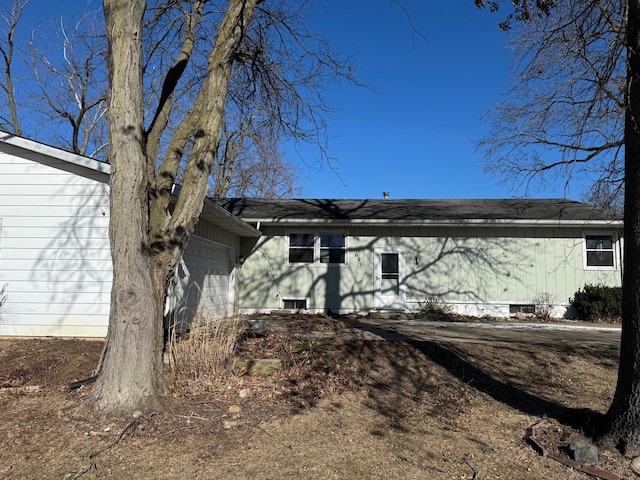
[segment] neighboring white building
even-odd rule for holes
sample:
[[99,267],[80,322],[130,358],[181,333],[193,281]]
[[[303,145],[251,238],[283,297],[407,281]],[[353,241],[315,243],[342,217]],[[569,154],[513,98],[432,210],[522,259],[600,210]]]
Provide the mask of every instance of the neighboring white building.
[[[109,218],[109,165],[0,131],[0,288],[3,292],[0,310],[0,335],[104,337],[107,332],[112,274],[108,232]],[[206,200],[203,214],[178,270],[176,293],[171,296],[171,306],[176,317],[188,319],[198,309],[217,316],[232,314],[235,308],[234,273],[242,236],[257,237],[259,232],[211,202]]]

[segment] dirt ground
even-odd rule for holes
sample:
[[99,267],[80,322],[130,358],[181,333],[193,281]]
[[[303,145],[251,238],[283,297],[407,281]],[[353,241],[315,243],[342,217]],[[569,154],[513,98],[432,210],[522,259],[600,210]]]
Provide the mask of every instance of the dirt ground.
[[[527,428],[541,421],[535,438],[549,452],[564,458],[567,445],[583,436],[570,426],[587,414],[597,415],[605,412],[614,391],[618,353],[614,347],[577,345],[567,342],[559,347],[501,344],[415,342],[411,343],[351,339],[344,336],[313,338],[304,335],[310,330],[337,331],[349,326],[338,320],[318,318],[243,336],[237,348],[241,355],[281,359],[283,370],[266,375],[234,375],[203,388],[193,388],[174,378],[175,401],[171,410],[127,419],[94,419],[77,416],[76,409],[92,386],[69,391],[68,383],[90,376],[98,361],[103,342],[74,339],[0,339],[0,479],[112,478],[117,479],[303,479],[579,479],[592,478],[540,453],[526,440]],[[624,478],[635,478],[628,461],[614,451],[600,450],[599,467]]]

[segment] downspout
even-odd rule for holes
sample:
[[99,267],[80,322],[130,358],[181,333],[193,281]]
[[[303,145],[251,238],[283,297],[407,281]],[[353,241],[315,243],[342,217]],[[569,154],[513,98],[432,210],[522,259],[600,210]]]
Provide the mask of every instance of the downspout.
[[624,228],[622,228],[619,235],[618,249],[618,253],[620,269],[620,275],[621,285],[623,285],[623,278],[624,263],[623,259],[624,243]]

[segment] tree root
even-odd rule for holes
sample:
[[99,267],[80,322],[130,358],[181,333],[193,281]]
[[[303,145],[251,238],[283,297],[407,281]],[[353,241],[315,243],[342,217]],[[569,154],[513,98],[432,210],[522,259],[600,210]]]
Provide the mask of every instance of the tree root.
[[118,436],[113,442],[101,449],[97,451],[90,454],[88,458],[90,464],[81,468],[75,475],[72,479],[77,479],[81,477],[88,472],[92,470],[97,470],[97,465],[94,459],[99,455],[109,450],[118,444],[128,430],[133,426],[138,423],[139,419],[135,419],[127,424]]
[[541,420],[528,427],[525,439],[542,457],[547,457],[574,469],[603,480],[623,480],[619,476],[613,473],[595,466],[581,464],[564,456],[548,451],[536,438],[537,429],[541,428],[545,422],[545,420]]

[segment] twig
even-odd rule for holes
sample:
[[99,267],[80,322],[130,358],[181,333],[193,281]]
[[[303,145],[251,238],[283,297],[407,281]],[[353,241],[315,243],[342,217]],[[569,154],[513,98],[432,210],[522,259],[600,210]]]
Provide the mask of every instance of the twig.
[[107,340],[104,342],[102,350],[96,367],[93,372],[93,376],[97,377],[100,373],[106,352],[109,347],[109,342],[108,337],[107,335]]
[[73,478],[75,479],[79,478],[91,470],[97,470],[97,466],[95,462],[95,458],[102,453],[112,448],[118,444],[123,437],[126,432],[134,425],[138,422],[137,418],[126,425],[118,436],[112,443],[101,449],[89,455],[88,459],[89,461],[89,465],[80,469]]
[[264,433],[270,437],[276,440],[278,440],[291,450],[293,450],[292,446],[287,444],[283,441],[280,439],[276,438],[276,437],[265,430],[260,426],[258,426],[258,430],[259,429]]
[[195,414],[195,412],[193,412],[189,415],[185,415],[173,414],[171,415],[180,418],[193,419],[197,419],[207,421],[211,419],[204,417]]
[[475,467],[469,463],[469,461],[465,458],[464,460],[467,465],[472,469],[473,473],[473,475],[472,480],[477,480],[478,478],[478,473]]

